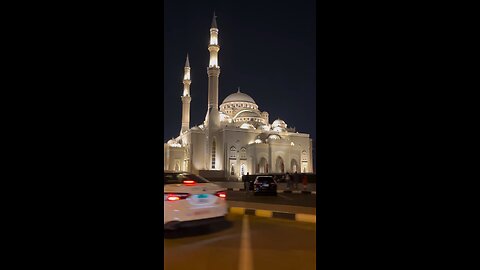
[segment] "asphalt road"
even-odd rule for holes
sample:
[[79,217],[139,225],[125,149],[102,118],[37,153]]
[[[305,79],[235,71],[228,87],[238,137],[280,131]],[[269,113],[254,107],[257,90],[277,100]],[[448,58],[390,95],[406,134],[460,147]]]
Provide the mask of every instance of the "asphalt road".
[[169,270],[184,269],[193,270],[237,269],[242,270],[265,269],[316,269],[316,224],[299,222],[288,220],[242,215],[228,214],[226,222],[215,225],[205,226],[197,228],[182,229],[174,232],[165,231],[164,246],[164,269]]
[[252,192],[236,191],[227,191],[227,201],[240,201],[261,203],[274,204],[288,205],[308,207],[316,207],[316,195],[308,194],[298,194],[282,193],[278,193],[277,196],[265,195],[260,195],[254,196]]

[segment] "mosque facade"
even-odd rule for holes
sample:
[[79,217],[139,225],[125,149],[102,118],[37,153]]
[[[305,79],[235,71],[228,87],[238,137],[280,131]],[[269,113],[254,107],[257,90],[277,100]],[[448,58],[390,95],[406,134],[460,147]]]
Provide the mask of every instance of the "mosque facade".
[[226,97],[219,106],[218,102],[220,67],[217,63],[220,49],[217,23],[214,15],[210,31],[210,40],[208,48],[210,55],[209,65],[207,69],[208,79],[208,101],[205,119],[202,124],[190,127],[190,104],[192,100],[190,94],[191,79],[190,74],[191,69],[188,56],[184,68],[182,104],[182,121],[179,135],[164,143],[164,170],[192,172],[206,177],[240,179],[242,175],[260,173],[313,172],[312,155],[312,141],[309,134],[298,132],[293,128],[289,128],[286,122],[278,118],[270,124],[269,113],[261,110],[253,98],[239,89]]

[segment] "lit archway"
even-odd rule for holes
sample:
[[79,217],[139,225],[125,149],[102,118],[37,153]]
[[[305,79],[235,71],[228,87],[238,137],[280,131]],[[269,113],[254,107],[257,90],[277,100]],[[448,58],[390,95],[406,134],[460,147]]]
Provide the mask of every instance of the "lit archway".
[[282,158],[283,157],[278,156],[276,160],[276,172],[285,173],[285,167],[284,162]]
[[244,164],[242,164],[240,169],[241,173],[241,177],[242,176],[246,174],[246,165]]
[[262,173],[266,173],[267,160],[266,159],[262,157],[260,160],[259,165],[258,163],[259,171],[257,172]]
[[174,170],[176,171],[180,171],[180,162],[178,161],[176,161]]
[[295,172],[298,171],[299,167],[298,166],[298,162],[294,159],[292,159],[291,161],[291,165],[290,169],[291,167],[291,172]]

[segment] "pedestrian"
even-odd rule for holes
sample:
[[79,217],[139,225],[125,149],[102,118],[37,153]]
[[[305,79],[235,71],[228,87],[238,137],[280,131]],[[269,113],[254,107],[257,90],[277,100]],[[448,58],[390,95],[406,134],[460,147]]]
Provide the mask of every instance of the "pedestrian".
[[293,175],[293,181],[295,190],[298,190],[299,176],[299,175],[296,170]]
[[246,190],[246,175],[242,175],[242,181],[244,184],[244,190]]
[[287,172],[285,177],[287,184],[287,189],[291,189],[292,183],[290,174]]
[[243,179],[245,187],[245,190],[248,194],[249,188],[249,172],[247,172],[247,174],[242,177],[245,179]]
[[303,174],[302,178],[303,190],[305,191],[307,187],[308,181],[307,175],[305,174]]

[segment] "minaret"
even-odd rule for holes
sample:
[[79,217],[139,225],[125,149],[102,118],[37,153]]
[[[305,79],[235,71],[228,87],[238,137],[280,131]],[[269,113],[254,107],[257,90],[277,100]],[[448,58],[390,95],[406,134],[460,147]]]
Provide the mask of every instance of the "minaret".
[[220,48],[218,44],[218,31],[215,14],[214,12],[210,32],[210,40],[208,48],[210,55],[209,65],[207,69],[208,79],[208,107],[206,117],[207,130],[206,143],[207,148],[205,161],[207,162],[206,167],[209,170],[221,170],[223,167],[223,161],[220,148],[222,144],[221,138],[217,132],[220,128],[220,114],[218,108],[218,93],[220,68],[218,64],[218,52]]
[[208,48],[210,55],[209,68],[208,66],[207,73],[209,78],[208,81],[208,109],[213,108],[218,109],[218,85],[220,70],[218,63],[218,52],[220,48],[218,44],[218,30],[217,26],[215,13],[214,13],[212,22],[210,30],[210,40]]
[[183,83],[184,85],[183,94],[181,98],[182,100],[182,122],[180,134],[181,135],[189,129],[190,117],[190,104],[191,100],[190,91],[190,86],[191,82],[190,75],[190,68],[188,55],[187,53],[186,64],[185,62],[184,73]]

